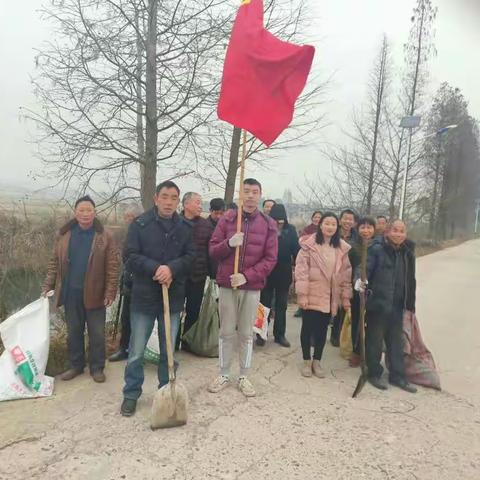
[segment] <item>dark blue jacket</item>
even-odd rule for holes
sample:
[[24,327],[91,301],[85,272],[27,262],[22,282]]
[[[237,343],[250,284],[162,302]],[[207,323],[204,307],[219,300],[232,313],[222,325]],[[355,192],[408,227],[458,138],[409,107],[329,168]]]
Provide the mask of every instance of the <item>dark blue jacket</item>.
[[401,299],[401,303],[404,309],[415,312],[416,294],[415,251],[415,245],[412,241],[408,240],[396,250],[385,238],[381,240],[372,242],[368,249],[367,266],[368,289],[370,290],[366,305],[367,312],[389,315],[394,309],[398,299]]
[[138,311],[158,311],[163,309],[162,286],[152,278],[160,265],[168,265],[172,272],[173,280],[169,290],[170,309],[173,314],[183,310],[185,295],[185,283],[191,269],[195,255],[195,249],[192,237],[192,223],[175,213],[172,219],[173,226],[169,233],[165,230],[155,207],[151,209],[140,216],[129,227],[124,253],[124,260],[127,268],[133,275],[132,298],[132,308]]

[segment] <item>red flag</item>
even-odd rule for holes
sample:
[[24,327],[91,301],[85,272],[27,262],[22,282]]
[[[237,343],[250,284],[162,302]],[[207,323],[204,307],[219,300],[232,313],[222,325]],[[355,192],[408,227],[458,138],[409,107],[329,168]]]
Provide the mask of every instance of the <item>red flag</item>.
[[314,46],[300,46],[282,41],[266,30],[263,23],[263,0],[243,0],[235,21],[225,60],[220,98],[217,111],[219,118],[248,131],[268,146],[285,130],[292,121],[295,102],[303,89],[310,71],[315,51]]

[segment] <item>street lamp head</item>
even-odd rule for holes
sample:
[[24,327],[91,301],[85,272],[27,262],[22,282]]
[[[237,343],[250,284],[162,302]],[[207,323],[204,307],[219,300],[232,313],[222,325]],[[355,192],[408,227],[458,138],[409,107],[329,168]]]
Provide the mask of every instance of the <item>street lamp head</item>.
[[453,129],[457,128],[458,126],[457,124],[453,124],[444,127],[440,129],[435,133],[438,135],[442,135]]

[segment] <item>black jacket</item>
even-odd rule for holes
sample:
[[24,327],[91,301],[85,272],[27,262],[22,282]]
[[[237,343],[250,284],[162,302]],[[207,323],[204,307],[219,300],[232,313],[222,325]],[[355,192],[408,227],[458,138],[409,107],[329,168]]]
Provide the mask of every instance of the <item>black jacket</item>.
[[290,285],[292,281],[292,267],[295,262],[296,257],[300,249],[298,237],[296,230],[293,226],[287,223],[285,224],[278,237],[278,250],[277,263],[273,270],[269,276],[267,282],[275,286]]
[[[397,250],[385,239],[371,243],[368,250],[367,265],[367,273],[369,294],[367,298],[366,310],[378,314],[390,314],[400,298],[404,309],[415,312],[416,294],[415,255],[415,244],[408,240]],[[395,290],[395,285],[401,285],[400,289]]]
[[211,221],[202,217],[198,217],[189,221],[193,226],[193,240],[196,252],[195,257],[191,271],[190,278],[191,282],[204,282],[210,271],[208,248],[209,248],[209,242],[214,230]]
[[166,231],[157,213],[156,206],[139,216],[129,227],[124,254],[127,269],[133,273],[132,300],[132,307],[137,310],[144,311],[156,311],[163,308],[162,289],[161,285],[152,279],[159,265],[168,265],[172,272],[173,280],[169,290],[170,309],[173,314],[183,310],[185,294],[185,282],[190,273],[195,255],[195,249],[192,237],[192,224],[179,215],[175,213],[172,219],[173,226],[169,232]]

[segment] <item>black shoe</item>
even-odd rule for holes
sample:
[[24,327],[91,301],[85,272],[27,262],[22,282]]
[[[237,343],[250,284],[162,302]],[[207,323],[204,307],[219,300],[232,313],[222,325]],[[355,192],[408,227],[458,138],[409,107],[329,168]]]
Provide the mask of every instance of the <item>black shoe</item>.
[[266,344],[266,342],[258,333],[256,336],[256,345],[262,347]]
[[380,390],[387,390],[388,388],[386,382],[380,377],[369,377],[368,380],[371,385]]
[[401,389],[407,392],[412,393],[417,393],[417,388],[405,380],[389,380],[389,384],[396,386]]
[[128,353],[127,351],[123,349],[119,349],[119,350],[111,355],[108,360],[111,362],[116,362],[128,359]]
[[292,347],[291,346],[290,342],[284,337],[279,337],[274,339],[275,343],[277,343],[282,346],[288,348]]
[[339,347],[340,346],[339,339],[332,337],[331,336],[330,341],[331,345],[335,347]]
[[69,381],[73,379],[82,374],[83,374],[83,369],[79,369],[71,368],[64,372],[60,375],[60,379],[63,381]]
[[93,372],[91,375],[95,383],[103,383],[106,381],[106,377],[103,371],[104,370],[100,370]]
[[128,417],[133,416],[136,410],[136,408],[137,400],[125,398],[122,403],[121,408],[121,412],[122,416]]

